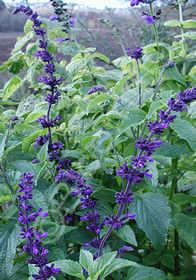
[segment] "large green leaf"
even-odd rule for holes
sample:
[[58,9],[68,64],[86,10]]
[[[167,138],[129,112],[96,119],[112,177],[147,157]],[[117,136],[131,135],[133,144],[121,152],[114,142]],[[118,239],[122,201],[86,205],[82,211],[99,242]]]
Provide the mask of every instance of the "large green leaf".
[[55,268],[60,268],[63,273],[71,275],[79,278],[80,279],[85,280],[85,277],[83,275],[83,270],[82,266],[78,263],[71,260],[60,260],[55,262],[54,261]]
[[142,266],[139,268],[131,267],[129,270],[127,277],[127,280],[164,280],[168,279],[164,272],[163,271],[153,267]]
[[0,226],[0,279],[3,280],[9,280],[13,266],[13,261],[15,256],[16,248],[19,238],[20,240],[19,234],[20,230],[20,226],[18,225],[17,220],[10,220],[7,224],[3,225]]
[[141,197],[135,197],[132,204],[130,204],[129,209],[132,211],[130,212],[136,214],[135,219],[139,227],[146,233],[147,237],[151,240],[153,245],[155,249],[159,252],[161,251],[165,243],[168,232],[168,228],[171,220],[171,216],[170,213],[171,209],[168,205],[168,201],[163,195],[156,193],[149,192],[141,195]]
[[0,157],[2,157],[4,151],[5,143],[7,135],[5,134],[6,135],[1,135],[0,138]]
[[183,79],[178,70],[176,66],[174,67],[170,67],[166,68],[163,74],[163,80],[172,80],[176,81],[181,84],[185,86],[186,86],[185,80]]
[[174,218],[175,224],[180,236],[186,240],[186,241],[189,245],[191,247],[195,250],[196,250],[196,219],[195,219],[184,214],[180,214],[175,217]]
[[164,155],[162,156],[173,158],[180,157],[184,154],[188,154],[188,153],[184,147],[179,146],[175,145],[171,145],[170,143],[166,142],[164,142],[153,154],[153,156],[158,155]]
[[179,117],[177,117],[171,125],[170,123],[171,128],[176,132],[181,139],[183,139],[187,140],[187,141],[193,150],[196,151],[196,128],[189,122],[185,120],[183,120]]

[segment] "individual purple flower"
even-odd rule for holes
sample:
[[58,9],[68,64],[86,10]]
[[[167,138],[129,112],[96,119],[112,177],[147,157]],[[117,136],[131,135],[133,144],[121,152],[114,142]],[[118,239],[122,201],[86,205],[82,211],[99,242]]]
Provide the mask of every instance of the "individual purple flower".
[[136,60],[142,58],[143,54],[142,52],[142,48],[138,47],[136,48],[138,49],[130,50],[130,48],[127,48],[126,53],[130,55],[131,57],[132,58]]
[[62,153],[61,152],[60,150],[53,150],[50,148],[51,149],[47,149],[49,150],[48,154],[48,158],[50,162],[57,160],[55,159],[61,159],[58,157],[60,157]]
[[120,258],[122,254],[126,252],[130,252],[134,250],[132,247],[124,246],[118,250],[118,257]]
[[62,144],[59,140],[58,142],[54,142],[52,145],[52,149],[55,150],[57,150],[64,147],[63,142]]
[[133,168],[137,168],[137,167],[142,169],[146,167],[146,164],[144,163],[148,162],[146,161],[153,162],[153,159],[152,159],[145,155],[137,157],[135,155],[132,159],[132,160],[131,164]]
[[51,17],[50,15],[50,19],[49,17],[50,21],[54,21],[58,19],[59,18],[53,15]]
[[53,264],[50,266],[47,265],[49,262],[48,256],[49,252],[47,249],[42,246],[42,242],[41,238],[47,237],[48,233],[46,232],[42,234],[41,231],[36,231],[30,224],[35,221],[38,216],[47,216],[47,213],[41,213],[42,207],[36,212],[31,213],[34,209],[33,205],[29,204],[29,200],[33,198],[32,192],[33,190],[33,183],[32,178],[33,180],[34,175],[30,173],[23,173],[23,178],[20,179],[20,183],[18,184],[19,188],[17,192],[23,194],[17,195],[19,201],[18,205],[22,211],[19,211],[19,218],[18,220],[21,225],[22,223],[21,231],[20,236],[21,234],[21,239],[28,239],[23,247],[24,251],[31,255],[30,259],[26,262],[33,264],[40,269],[39,270],[38,274],[33,274],[32,276],[34,279],[45,280],[49,279],[59,272],[60,270],[59,268],[55,269]]
[[130,4],[132,7],[135,6],[137,6],[139,4],[140,0],[132,0]]
[[52,73],[56,71],[55,65],[53,63],[49,63],[45,65],[44,68],[45,72],[48,73]]
[[155,17],[151,15],[144,15],[141,17],[144,21],[145,19],[148,23],[153,24],[155,20]]
[[176,63],[177,62],[168,60],[166,63],[166,64],[163,65],[163,68],[171,67],[175,67]]
[[75,23],[77,19],[75,18],[71,18],[70,20],[70,24],[72,28],[75,28]]
[[55,41],[59,42],[59,45],[65,41],[69,40],[68,36],[67,38],[55,38]]

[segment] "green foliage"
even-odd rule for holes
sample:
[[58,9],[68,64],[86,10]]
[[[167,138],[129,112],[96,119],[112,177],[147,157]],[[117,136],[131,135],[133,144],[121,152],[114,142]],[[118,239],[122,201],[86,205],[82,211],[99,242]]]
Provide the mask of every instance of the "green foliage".
[[[49,88],[38,80],[44,73],[44,63],[33,55],[38,51],[38,40],[32,31],[32,22],[28,19],[24,27],[24,36],[19,37],[10,57],[0,68],[0,72],[9,71],[12,76],[5,84],[0,93],[0,204],[0,279],[5,280],[33,279],[32,274],[37,272],[37,268],[30,264],[26,265],[28,256],[22,252],[23,242],[19,237],[20,228],[17,222],[17,185],[23,172],[34,173],[34,187],[32,203],[37,211],[40,207],[48,213],[48,217],[41,217],[34,223],[34,227],[43,232],[48,231],[48,236],[43,241],[46,248],[50,250],[49,258],[61,271],[54,279],[86,279],[91,280],[118,279],[120,274],[121,280],[176,279],[186,280],[195,270],[192,255],[196,249],[195,245],[196,219],[195,221],[196,193],[195,174],[196,126],[195,101],[190,105],[187,112],[177,113],[177,117],[162,134],[155,136],[164,143],[152,154],[154,161],[147,163],[144,170],[153,175],[151,179],[146,176],[142,183],[132,185],[133,201],[126,206],[122,213],[126,213],[127,209],[135,216],[134,220],[127,219],[119,230],[113,229],[103,249],[103,254],[94,260],[93,256],[98,253],[98,248],[88,247],[84,251],[82,245],[95,239],[96,235],[87,229],[88,222],[79,218],[90,209],[80,209],[81,201],[79,195],[73,196],[71,192],[75,186],[70,187],[65,180],[58,184],[54,181],[58,172],[57,161],[49,162],[48,157],[48,142],[41,147],[34,147],[36,138],[48,134],[48,129],[42,128],[36,120],[47,115],[48,105],[45,98]],[[62,142],[64,147],[61,151],[61,159],[69,158],[73,160],[72,168],[84,177],[88,185],[92,186],[93,191],[92,198],[97,200],[97,208],[102,223],[106,216],[115,216],[118,211],[115,194],[126,188],[127,181],[115,174],[126,160],[129,167],[133,156],[139,155],[134,142],[149,137],[148,121],[156,122],[160,109],[167,109],[167,101],[172,97],[176,98],[178,92],[194,86],[196,78],[195,53],[189,51],[187,39],[195,39],[196,20],[168,20],[164,26],[181,28],[181,35],[176,35],[173,44],[158,42],[143,46],[143,58],[137,61],[125,53],[111,62],[105,54],[101,54],[93,47],[86,48],[76,42],[65,41],[60,45],[53,41],[56,37],[65,38],[60,25],[47,22],[49,51],[53,54],[57,77],[61,76],[67,80],[58,87],[61,97],[57,104],[52,105],[51,117],[61,116],[59,124],[51,130],[53,140]],[[134,251],[123,253],[122,259],[116,252],[124,246],[133,246]],[[123,47],[119,31],[115,26],[104,20],[108,28],[114,31]],[[87,95],[90,88],[104,85],[104,90]],[[177,62],[173,68],[164,66],[168,59]],[[101,228],[100,239],[107,234],[109,226]],[[28,86],[28,91],[22,92],[24,84]],[[18,116],[19,120],[12,121],[14,115]],[[72,217],[71,221],[66,220],[67,215]],[[39,160],[36,164],[31,163],[35,159]],[[142,100],[139,105],[139,94]]]

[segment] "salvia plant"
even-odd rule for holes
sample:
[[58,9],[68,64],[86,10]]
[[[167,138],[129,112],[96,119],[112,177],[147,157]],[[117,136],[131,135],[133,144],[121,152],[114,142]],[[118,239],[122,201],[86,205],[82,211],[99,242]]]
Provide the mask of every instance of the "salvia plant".
[[[195,39],[196,20],[183,20],[183,6],[189,4],[179,0],[174,2],[179,12],[179,20],[166,21],[164,26],[181,28],[172,45],[160,42],[156,25],[162,14],[155,1],[130,1],[130,10],[137,6],[141,11],[141,19],[153,29],[155,43],[134,48],[130,45],[125,47],[118,28],[104,19],[102,21],[120,41],[123,56],[111,61],[103,54],[97,53],[94,47],[85,48],[77,39],[77,19],[70,14],[67,4],[60,0],[49,0],[54,12],[50,19],[42,18],[28,5],[21,4],[13,9],[13,17],[20,13],[27,15],[27,21],[24,27],[24,36],[19,37],[10,57],[0,68],[1,72],[7,70],[14,75],[5,84],[1,92],[0,143],[0,201],[1,205],[0,244],[0,280],[39,279],[82,279],[94,280],[113,279],[117,280],[166,279],[193,280],[196,272],[195,263],[195,241],[196,225],[195,214],[196,144],[195,111],[196,105],[195,52],[187,47],[190,40]],[[65,55],[72,57],[69,61],[64,60]],[[97,64],[97,59],[102,61],[102,66]],[[21,89],[26,90],[26,94],[21,94]],[[15,97],[20,94],[20,101]]]

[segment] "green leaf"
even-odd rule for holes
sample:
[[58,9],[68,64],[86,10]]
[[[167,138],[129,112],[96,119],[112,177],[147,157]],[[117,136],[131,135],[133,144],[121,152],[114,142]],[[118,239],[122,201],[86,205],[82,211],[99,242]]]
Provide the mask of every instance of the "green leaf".
[[101,94],[96,97],[89,103],[88,107],[88,111],[93,107],[99,103],[103,102],[112,98],[110,96],[108,93],[104,93],[102,94]]
[[170,67],[166,68],[163,74],[163,81],[168,80],[173,80],[183,85],[184,86],[186,86],[186,83],[184,79],[183,79],[176,66],[174,67]]
[[17,76],[13,76],[9,81],[5,83],[4,88],[4,93],[3,98],[2,100],[4,101],[8,99],[20,86],[21,84],[21,78]]
[[34,37],[34,32],[30,31],[32,32],[30,32],[23,36],[19,36],[17,39],[17,41],[13,50],[12,53],[13,54],[20,50],[21,50],[22,47],[30,40]]
[[144,110],[138,109],[133,109],[128,115],[125,119],[124,118],[120,127],[121,131],[122,130],[121,132],[125,130],[126,132],[127,130],[127,129],[131,127],[135,127],[144,122],[144,121],[146,117],[146,112],[142,111]]
[[95,59],[93,58],[97,58],[109,64],[110,62],[109,58],[102,54],[98,53],[97,54],[96,52],[92,54],[92,58]]
[[158,111],[164,106],[162,102],[158,100],[159,101],[153,101],[150,106],[148,114],[148,118],[150,118],[153,114],[153,113]]
[[163,271],[153,267],[141,266],[140,267],[140,268],[131,267],[128,272],[127,279],[128,280],[164,280],[168,279],[166,275]]
[[133,75],[132,73],[130,74],[129,74],[125,76],[117,82],[115,86],[111,89],[111,91],[117,94],[120,94],[122,90],[122,89],[125,84]]
[[62,157],[66,157],[64,158],[69,157],[79,159],[83,157],[83,154],[75,150],[70,150],[66,149],[62,151]]
[[100,168],[101,166],[100,161],[98,160],[96,160],[92,162],[88,165],[86,167],[84,171],[84,178],[86,176],[93,171],[94,171]]
[[189,246],[195,250],[196,250],[196,241],[195,243],[196,237],[196,219],[190,217],[184,214],[180,214],[175,217],[174,218],[175,224],[179,234],[183,239],[185,239]]
[[171,145],[170,143],[166,142],[165,142],[153,153],[154,157],[156,155],[164,155],[162,156],[173,158],[180,157],[184,154],[188,154],[188,152],[184,149],[186,148],[175,145]]
[[183,25],[184,28],[196,28],[196,21],[192,20],[186,20]]
[[30,163],[26,160],[15,160],[17,161],[13,161],[11,164],[18,170],[22,173],[27,172],[25,173],[31,172],[29,173],[33,173],[33,171],[32,164]]
[[131,266],[139,268],[140,266],[135,262],[124,259],[119,258],[117,259],[112,260],[111,264],[105,268],[103,272],[101,274],[101,280],[103,279],[111,273],[120,269],[124,267],[128,267]]
[[170,21],[166,21],[164,24],[164,26],[168,26],[173,27],[179,26],[180,27],[181,26],[181,22],[178,20],[168,20]]
[[36,138],[41,135],[43,134],[43,130],[41,129],[33,133],[25,138],[24,139],[22,143],[22,148],[23,152],[29,151],[28,150],[30,145],[34,142],[35,142]]
[[10,220],[6,225],[1,224],[0,229],[0,279],[2,280],[6,279],[4,280],[10,279],[11,273],[13,266],[13,261],[15,256],[16,248],[18,241],[20,238],[19,234],[20,230],[20,226],[18,225],[17,221],[13,220]]
[[105,268],[110,265],[111,261],[112,262],[116,255],[116,252],[111,252],[101,256],[94,261],[89,267],[88,272],[91,279],[96,280],[97,280],[98,277]]
[[85,280],[85,277],[83,275],[83,269],[81,265],[77,262],[75,262],[71,260],[59,260],[61,261],[56,261],[54,262],[55,268],[60,268],[63,273],[71,275],[79,278],[80,279]]
[[44,212],[48,211],[48,208],[45,197],[41,192],[35,189],[33,191],[33,200],[32,198],[31,203],[35,208],[37,210],[39,210],[40,207],[42,207],[42,212]]
[[141,197],[135,197],[132,204],[130,204],[129,209],[132,211],[130,212],[136,214],[135,219],[139,227],[146,233],[147,237],[151,240],[153,245],[155,249],[159,252],[161,251],[166,241],[166,238],[168,234],[168,229],[171,219],[170,213],[171,209],[168,205],[168,201],[163,195],[156,193],[149,192],[141,195]]
[[175,38],[183,37],[186,38],[192,39],[196,39],[196,32],[190,31],[188,32],[187,32],[182,35],[176,35]]
[[115,202],[115,195],[116,191],[113,190],[108,188],[100,187],[102,188],[98,188],[100,189],[94,191],[92,195],[93,198],[100,200],[102,200],[113,203]]
[[196,203],[196,197],[194,196],[190,196],[184,193],[177,193],[173,195],[173,201],[181,205],[188,203],[192,203],[190,202]]
[[137,242],[135,237],[135,233],[134,232],[129,225],[124,225],[120,230],[116,231],[115,232],[116,235],[123,240],[132,245],[137,246]]
[[82,266],[83,266],[85,270],[88,270],[89,266],[93,263],[93,256],[89,251],[85,250],[81,250],[80,253],[80,257],[79,261]]
[[174,122],[170,124],[170,126],[178,135],[178,136],[182,139],[188,140],[187,141],[193,150],[196,151],[196,128],[192,126],[193,125],[189,122],[185,120],[183,120],[178,116],[174,121]]
[[6,137],[8,136],[5,134],[6,135],[1,135],[0,138],[0,158],[1,158],[4,152]]
[[102,115],[96,119],[94,123],[94,127],[98,126],[101,123],[105,122],[109,120],[113,120],[111,121],[115,120],[123,118],[121,117],[123,116],[119,113],[114,111],[111,111],[107,113],[103,115]]

